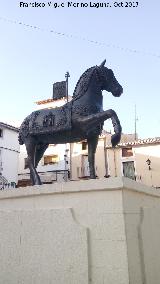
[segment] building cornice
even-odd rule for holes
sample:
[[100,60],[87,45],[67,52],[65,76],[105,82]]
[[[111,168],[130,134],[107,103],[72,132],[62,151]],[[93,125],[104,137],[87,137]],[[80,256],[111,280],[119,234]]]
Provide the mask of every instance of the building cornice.
[[19,153],[21,152],[19,151],[14,149],[8,148],[1,146],[0,145],[0,149],[2,149],[14,152]]
[[16,132],[19,132],[19,128],[13,126],[6,123],[0,122],[0,127],[5,128],[12,130]]

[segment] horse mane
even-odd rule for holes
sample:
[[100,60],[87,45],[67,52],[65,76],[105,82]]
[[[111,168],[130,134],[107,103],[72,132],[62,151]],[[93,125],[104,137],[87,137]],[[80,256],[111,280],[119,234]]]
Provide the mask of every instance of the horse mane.
[[98,66],[96,66],[88,68],[83,74],[82,74],[77,83],[75,89],[73,93],[73,100],[75,100],[79,98],[84,95],[87,90],[88,90],[89,84],[90,81],[94,72],[97,67]]

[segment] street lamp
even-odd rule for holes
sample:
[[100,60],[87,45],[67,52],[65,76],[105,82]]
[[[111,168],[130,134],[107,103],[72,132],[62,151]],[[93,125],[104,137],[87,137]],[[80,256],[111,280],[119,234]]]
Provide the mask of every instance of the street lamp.
[[151,186],[153,186],[152,177],[152,173],[151,168],[152,170],[151,165],[151,160],[148,158],[146,161],[146,162],[148,166],[148,168],[150,172]]
[[149,170],[151,170],[151,160],[148,158],[146,161],[146,162],[148,166]]

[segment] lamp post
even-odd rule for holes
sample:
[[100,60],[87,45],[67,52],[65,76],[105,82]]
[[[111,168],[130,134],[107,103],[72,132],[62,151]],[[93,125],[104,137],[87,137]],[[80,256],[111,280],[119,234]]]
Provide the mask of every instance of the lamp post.
[[152,181],[152,177],[151,164],[151,160],[148,158],[146,161],[146,162],[148,166],[149,171],[150,171],[151,185],[152,186],[153,186]]
[[146,160],[147,166],[148,164],[148,169],[151,170],[151,160],[149,158]]

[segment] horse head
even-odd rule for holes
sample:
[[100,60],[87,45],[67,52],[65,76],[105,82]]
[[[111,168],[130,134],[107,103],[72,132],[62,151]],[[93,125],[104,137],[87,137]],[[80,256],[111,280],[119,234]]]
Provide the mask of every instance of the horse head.
[[105,67],[106,60],[104,60],[98,67],[99,72],[100,74],[102,86],[102,90],[105,90],[112,93],[113,96],[118,97],[123,93],[123,89],[121,85],[119,83],[115,77],[113,72],[112,70]]

